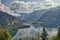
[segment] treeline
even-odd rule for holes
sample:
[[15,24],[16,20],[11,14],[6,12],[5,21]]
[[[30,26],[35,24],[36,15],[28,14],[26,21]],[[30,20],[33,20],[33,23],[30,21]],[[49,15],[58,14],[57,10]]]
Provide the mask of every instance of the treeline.
[[[41,36],[37,31],[37,34],[34,36],[33,36],[31,40],[55,40],[60,40],[60,28],[59,26],[57,34],[52,36],[53,37],[49,37],[49,36],[45,28],[46,27],[43,27]],[[0,27],[0,40],[12,40],[12,37],[10,33],[9,34],[9,30],[5,29],[4,29]],[[28,36],[25,37],[17,39],[20,40],[29,40],[31,39],[28,39]]]

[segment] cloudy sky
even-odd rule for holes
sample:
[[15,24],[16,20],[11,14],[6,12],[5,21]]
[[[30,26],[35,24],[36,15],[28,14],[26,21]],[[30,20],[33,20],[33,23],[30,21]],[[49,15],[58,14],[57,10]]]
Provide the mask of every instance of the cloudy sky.
[[39,10],[49,8],[53,7],[60,6],[60,1],[58,0],[3,0],[1,1],[2,3],[3,4],[8,7],[9,7],[14,11],[18,13],[29,13],[34,11],[35,10]]
[[[60,2],[59,0],[2,0],[5,4],[7,4],[7,5],[10,4],[11,2],[13,2],[13,1],[36,2],[38,3],[54,2],[54,3],[59,3]],[[7,4],[7,3],[9,3]]]

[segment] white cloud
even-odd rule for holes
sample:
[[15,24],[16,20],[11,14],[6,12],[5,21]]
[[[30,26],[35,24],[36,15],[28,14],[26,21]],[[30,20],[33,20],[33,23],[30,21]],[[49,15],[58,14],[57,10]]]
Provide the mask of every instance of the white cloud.
[[40,4],[36,2],[29,2],[19,1],[15,1],[12,3],[12,7],[11,10],[13,7],[13,10],[19,13],[23,13],[21,12],[26,13],[27,12],[28,13],[33,12],[31,11],[43,9],[46,7],[41,3]]
[[47,2],[53,3],[53,1],[51,0],[44,0]]
[[45,0],[46,4],[46,5],[51,6],[55,5],[53,4],[55,3],[51,0]]
[[52,0],[44,0],[46,1],[46,5],[51,7],[55,7],[60,6],[60,3],[54,3],[54,1]]
[[51,0],[45,0],[46,4],[34,2],[28,2],[20,1],[16,1],[12,2],[12,6],[11,10],[12,8],[15,12],[20,13],[28,13],[32,12],[36,10],[46,9],[58,6],[60,5],[59,3],[55,3]]
[[22,12],[26,13],[27,12],[28,13],[33,11],[30,9],[34,8],[32,7],[37,5],[36,4],[35,2],[28,2],[18,1],[14,1],[12,4],[13,9],[16,9],[14,11],[22,13]]
[[20,15],[15,13],[10,10],[10,8],[1,3],[1,0],[0,1],[0,11],[6,12],[11,15],[16,16],[20,16]]
[[[43,4],[43,3],[37,3],[37,2],[24,2],[24,1],[18,1],[18,0],[15,0],[13,2],[11,2],[12,5],[11,9],[14,11],[18,13],[29,13],[35,11],[35,10],[48,9],[48,8],[56,7],[56,6],[60,6],[60,4],[59,3],[54,3],[52,0],[46,0],[44,1],[46,4]],[[8,11],[7,9],[9,9],[9,10],[12,11],[9,9],[9,7],[7,7],[4,5],[2,3],[3,7],[0,6],[0,10],[3,10],[6,11],[6,10]],[[1,0],[0,0],[1,1]],[[5,10],[4,10],[5,9]]]

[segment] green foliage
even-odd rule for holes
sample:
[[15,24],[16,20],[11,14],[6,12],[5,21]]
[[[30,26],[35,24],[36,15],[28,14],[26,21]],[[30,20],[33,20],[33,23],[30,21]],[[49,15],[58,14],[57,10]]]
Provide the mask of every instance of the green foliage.
[[24,40],[28,40],[28,38],[26,37],[24,37]]
[[26,22],[26,23],[31,24],[34,22],[30,20],[31,21]]
[[20,37],[19,40],[22,40]]
[[34,38],[31,39],[34,40]]
[[40,35],[38,31],[36,34],[36,36],[35,34],[32,38],[32,40],[40,40]]
[[23,25],[23,23],[14,23],[13,25],[9,25],[8,24],[7,29],[18,29],[22,27]]
[[60,40],[60,26],[58,29],[57,35],[57,39]]
[[39,36],[35,36],[32,40],[39,40]]
[[57,40],[57,36],[53,35],[53,36],[48,39],[50,40]]
[[43,28],[42,37],[41,35],[42,40],[47,40],[47,36],[48,36],[46,31],[44,26]]
[[[23,37],[23,40],[28,40],[28,37]],[[19,38],[19,40],[22,40],[22,38]]]
[[0,40],[12,40],[12,38],[8,30],[0,28]]

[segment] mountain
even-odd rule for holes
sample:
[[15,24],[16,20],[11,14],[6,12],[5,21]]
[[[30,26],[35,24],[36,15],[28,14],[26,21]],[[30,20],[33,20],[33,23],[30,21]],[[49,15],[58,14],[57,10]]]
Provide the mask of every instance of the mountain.
[[[18,18],[9,14],[7,12],[0,11],[0,27],[2,27],[2,28],[7,28],[10,32],[13,37],[16,33],[18,29],[16,29],[20,27],[20,24],[19,24],[20,23],[19,20],[17,19]],[[19,22],[19,23],[18,22]]]
[[6,26],[12,24],[12,21],[16,20],[15,19],[15,17],[11,15],[10,15],[6,12],[4,12],[0,11],[0,23],[2,26]]
[[60,7],[57,7],[56,10],[52,10],[54,11],[50,10],[44,13],[44,16],[43,14],[39,20],[39,21],[43,23],[40,24],[46,27],[53,27],[51,28],[60,26]]
[[14,36],[18,29],[25,28],[31,27],[29,26],[25,27],[27,26],[22,26],[22,22],[15,16],[13,16],[6,12],[0,11],[0,27],[7,28],[10,32],[12,35],[13,36]]
[[60,26],[60,15],[59,17],[60,13],[60,6],[57,7],[48,9],[47,9],[35,11],[29,14],[23,16],[23,18],[22,16],[20,20],[25,21],[36,21],[37,23],[40,22],[39,24],[46,27],[55,27]]
[[42,13],[46,11],[42,10],[37,10],[39,11],[35,11],[31,13],[25,15],[20,18],[20,20],[25,21],[33,20],[37,20],[45,13]]

